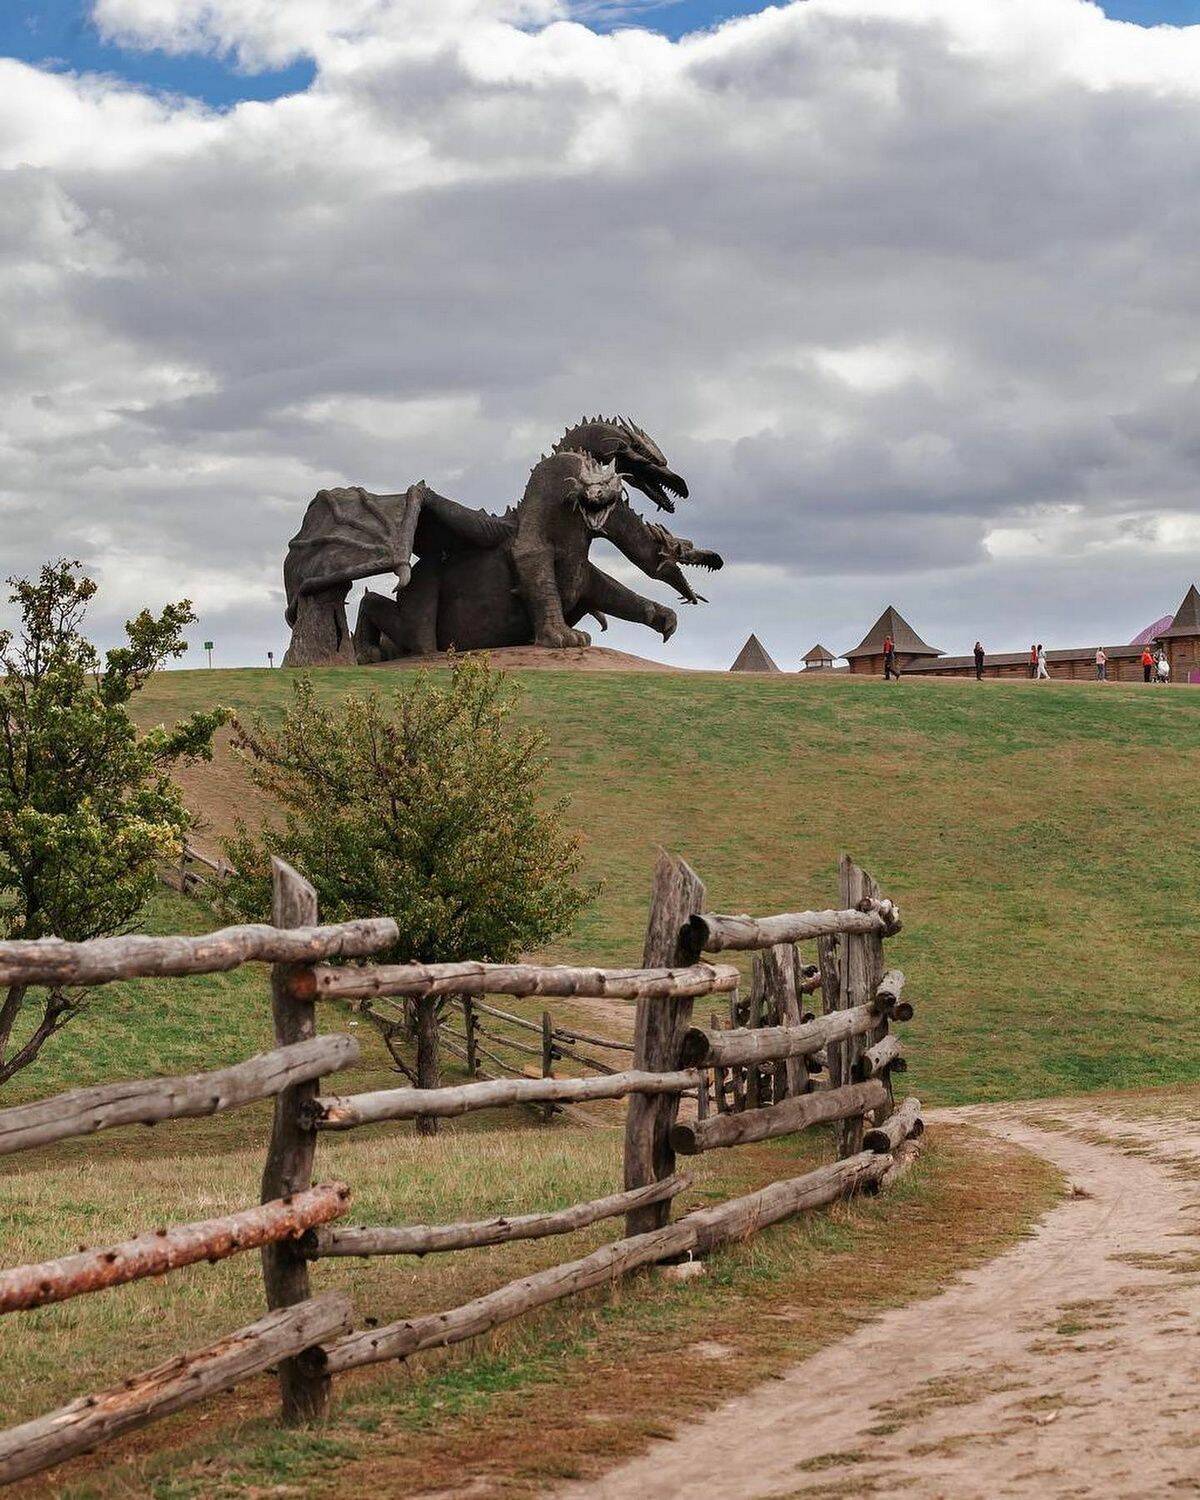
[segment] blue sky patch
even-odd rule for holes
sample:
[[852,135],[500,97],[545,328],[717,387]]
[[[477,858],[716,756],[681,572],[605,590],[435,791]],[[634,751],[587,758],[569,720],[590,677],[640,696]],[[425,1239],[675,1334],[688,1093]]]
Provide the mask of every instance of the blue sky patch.
[[258,73],[241,72],[230,60],[203,54],[172,55],[157,49],[139,50],[105,44],[90,19],[91,0],[7,0],[0,8],[0,53],[48,69],[111,74],[145,89],[197,98],[215,107],[224,107],[246,99],[267,100],[306,89],[316,73],[313,63],[306,59],[282,69]]
[[[308,88],[316,70],[307,58],[282,69],[253,73],[242,70],[229,59],[201,53],[174,55],[155,49],[141,50],[104,43],[90,19],[91,0],[4,0],[0,7],[0,53],[44,68],[110,74],[146,89],[196,98],[218,109],[246,99],[268,100]],[[606,7],[589,23],[601,31],[632,23],[657,30],[672,38],[765,8],[761,0],[635,0]],[[1111,17],[1144,24],[1200,24],[1200,0],[1105,0],[1104,9]]]

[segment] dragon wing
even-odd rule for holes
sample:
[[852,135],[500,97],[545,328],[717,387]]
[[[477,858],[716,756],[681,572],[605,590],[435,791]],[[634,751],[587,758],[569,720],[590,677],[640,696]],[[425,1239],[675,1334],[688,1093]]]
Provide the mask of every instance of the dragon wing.
[[375,495],[357,486],[320,491],[308,506],[300,529],[290,542],[284,568],[288,623],[294,623],[299,598],[337,588],[348,588],[354,581],[394,571],[397,577],[397,592],[409,582],[412,556],[442,555],[465,546],[485,547],[498,545],[510,536],[514,523],[509,517],[498,518],[442,497],[420,481],[401,494]]

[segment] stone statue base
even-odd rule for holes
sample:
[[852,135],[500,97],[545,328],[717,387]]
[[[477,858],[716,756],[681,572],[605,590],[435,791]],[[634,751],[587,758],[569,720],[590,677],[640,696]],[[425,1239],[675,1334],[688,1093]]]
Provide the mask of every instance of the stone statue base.
[[322,665],[356,665],[356,655],[346,616],[345,603],[348,591],[344,586],[300,598],[297,602],[297,612],[289,647],[282,661],[283,668],[295,668]]

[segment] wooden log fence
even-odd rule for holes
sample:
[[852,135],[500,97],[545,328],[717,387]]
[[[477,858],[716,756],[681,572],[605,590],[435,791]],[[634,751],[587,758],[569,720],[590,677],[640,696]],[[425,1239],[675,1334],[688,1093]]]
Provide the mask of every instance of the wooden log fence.
[[199,1117],[233,1109],[273,1096],[289,1084],[311,1080],[352,1066],[359,1058],[358,1039],[336,1033],[285,1046],[222,1069],[179,1077],[135,1081],[75,1090],[32,1103],[0,1111],[0,1156],[119,1126],[133,1124],[151,1125],[164,1120]]
[[624,1213],[635,1207],[672,1198],[691,1187],[691,1177],[681,1173],[643,1188],[618,1193],[556,1211],[518,1216],[501,1216],[489,1220],[438,1226],[358,1227],[314,1231],[304,1237],[303,1250],[311,1258],[408,1254],[417,1256],[564,1234]]
[[887,1101],[887,1089],[877,1080],[792,1097],[767,1106],[675,1124],[671,1134],[673,1148],[680,1154],[693,1155],[712,1149],[746,1144],[794,1133],[817,1123],[861,1119],[865,1113],[882,1107]]
[[579,1078],[521,1078],[493,1080],[427,1090],[405,1087],[341,1097],[318,1097],[306,1108],[306,1123],[314,1130],[344,1130],[386,1121],[414,1119],[422,1115],[449,1118],[478,1110],[514,1105],[618,1099],[629,1096],[677,1095],[698,1086],[699,1073],[695,1068],[662,1073],[632,1070],[607,1076]]
[[[120,1243],[0,1272],[0,1313],[18,1312],[254,1249],[261,1250],[267,1316],[216,1342],[0,1435],[0,1484],[33,1473],[267,1369],[277,1370],[284,1422],[309,1422],[325,1416],[335,1373],[472,1339],[513,1318],[664,1261],[705,1254],[792,1215],[892,1181],[914,1161],[923,1124],[915,1097],[892,1109],[892,1079],[906,1064],[892,1024],[912,1016],[902,973],[883,964],[883,942],[900,930],[899,912],[868,874],[844,856],[839,867],[840,908],[757,917],[708,913],[703,882],[684,861],[663,851],[656,866],[641,967],[636,969],[520,963],[364,964],[399,940],[395,923],[385,917],[321,926],[312,885],[280,861],[274,861],[272,924],[232,927],[201,936],[0,943],[0,984],[95,986],[126,979],[221,972],[251,961],[270,963],[274,1050],[211,1072],[83,1089],[0,1112],[0,1156],[119,1126],[202,1116],[272,1097],[274,1110],[258,1206],[204,1221],[161,1228]],[[627,1099],[622,1187],[599,1198],[551,1210],[450,1224],[343,1225],[350,1189],[312,1181],[321,1133],[523,1104],[550,1113],[582,1101]],[[324,1259],[444,1253],[567,1234],[623,1215],[624,1236],[580,1257],[507,1283],[454,1309],[354,1330],[348,1298],[312,1292],[311,1273]],[[467,1084],[340,1094],[322,1091],[319,1081],[359,1060],[354,1038],[316,1033],[317,1005],[334,1000],[373,1015],[372,1004],[452,998],[443,1029],[445,1046],[467,1064]],[[782,1136],[826,1121],[837,1126],[837,1161],[673,1219],[672,1206],[691,1186],[675,1157]],[[608,1038],[542,1014],[539,1021],[490,1003],[494,996],[626,999],[635,1002],[632,1043]],[[732,1025],[692,1026],[693,1000],[727,994]],[[747,992],[736,967],[703,959],[728,950],[755,954]],[[584,1076],[554,1076],[564,1059],[586,1070]],[[816,963],[802,962],[798,943],[816,943]],[[805,1013],[808,995],[820,995],[822,1015]],[[616,1069],[593,1052],[621,1055]]]
[[198,1351],[177,1356],[102,1393],[80,1397],[55,1412],[0,1433],[0,1483],[8,1483],[30,1475],[226,1390],[288,1358],[302,1358],[352,1327],[352,1307],[345,1294],[326,1293],[290,1308],[274,1312]]
[[699,963],[681,967],[656,967],[649,965],[634,969],[456,962],[437,964],[382,965],[368,968],[316,968],[315,973],[317,992],[322,999],[342,999],[459,994],[634,999],[696,998],[737,988],[737,968]]
[[0,1271],[0,1314],[25,1310],[162,1274],[203,1261],[212,1263],[244,1251],[299,1238],[302,1234],[347,1212],[350,1194],[345,1184],[331,1183],[219,1218],[160,1229],[103,1249],[87,1250],[51,1261]]

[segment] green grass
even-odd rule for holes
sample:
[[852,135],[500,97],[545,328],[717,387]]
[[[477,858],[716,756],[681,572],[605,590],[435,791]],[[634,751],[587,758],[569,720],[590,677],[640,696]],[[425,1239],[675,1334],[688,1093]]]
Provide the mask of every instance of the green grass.
[[[526,714],[549,730],[553,752],[552,790],[572,796],[572,817],[586,835],[588,871],[606,882],[600,898],[556,952],[609,963],[638,961],[652,861],[659,843],[687,857],[706,881],[713,909],[765,912],[834,902],[838,850],[850,850],[903,906],[906,930],[889,947],[891,959],[906,970],[918,1011],[910,1032],[911,1080],[931,1102],[963,1102],[1187,1081],[1200,1075],[1200,1033],[1194,1025],[1194,952],[1200,924],[1200,692],[1121,685],[955,681],[891,684],[839,675],[820,679],[543,671],[522,673]],[[155,720],[219,699],[243,711],[277,714],[286,700],[289,673],[246,671],[167,673],[153,681],[143,708]],[[192,774],[189,785],[214,837],[248,801],[241,773],[226,758]],[[312,674],[322,695],[402,686],[409,676],[378,669],[328,669]],[[85,1025],[97,1041],[106,1022],[98,1015]]]

